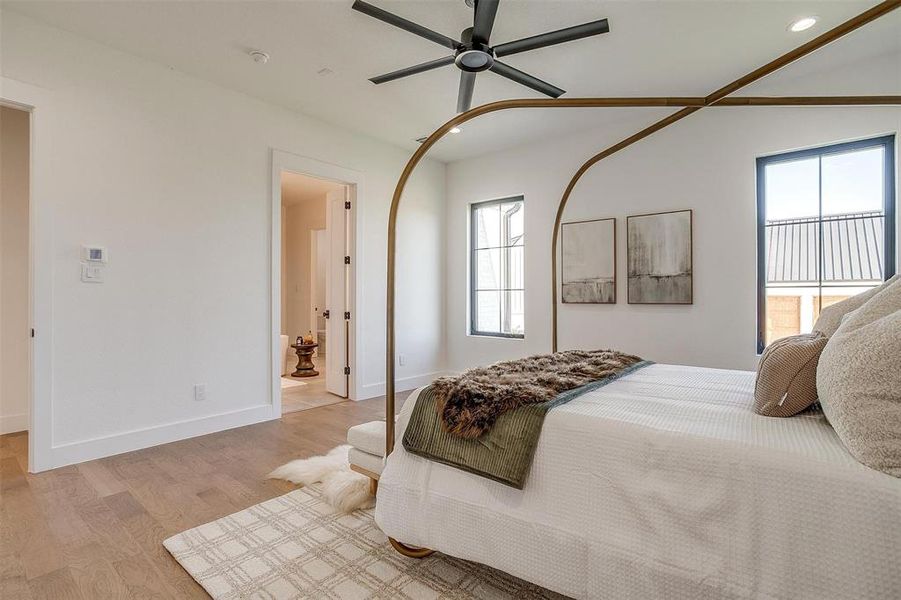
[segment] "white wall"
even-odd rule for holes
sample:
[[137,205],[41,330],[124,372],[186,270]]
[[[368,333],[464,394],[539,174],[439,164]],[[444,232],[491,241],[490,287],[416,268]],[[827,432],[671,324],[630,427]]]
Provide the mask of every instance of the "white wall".
[[[2,13],[2,75],[43,88],[52,102],[35,113],[50,143],[35,144],[35,165],[42,164],[37,202],[52,215],[52,374],[52,456],[44,468],[278,416],[269,406],[270,262],[269,256],[271,149],[279,149],[362,172],[366,197],[359,197],[358,261],[365,304],[358,309],[363,361],[358,371],[364,395],[378,395],[384,382],[384,317],[386,225],[390,196],[408,152],[236,93],[9,12]],[[418,328],[399,331],[399,349],[417,358],[398,370],[402,387],[413,385],[443,368],[443,210],[444,165],[428,161],[418,169],[405,200],[407,214],[400,233],[401,253],[418,256],[414,264],[402,265],[399,311],[417,314]],[[86,243],[108,246],[110,259],[102,286],[79,282],[79,247]],[[207,383],[207,401],[199,403],[193,400],[193,384]]]
[[[617,217],[618,259],[617,305],[559,305],[559,348],[611,347],[634,353],[653,361],[750,370],[756,368],[756,216],[755,157],[765,154],[896,132],[901,128],[901,110],[897,107],[858,108],[745,108],[704,110],[599,163],[584,176],[571,197],[563,221]],[[621,130],[596,131],[449,164],[447,178],[448,368],[453,371],[510,357],[551,351],[550,248],[555,211],[566,184],[583,161],[607,146],[640,129],[641,123]],[[468,203],[521,193],[526,197],[526,340],[495,339],[467,336],[467,233]],[[694,304],[690,306],[642,306],[626,304],[626,250],[625,221],[626,215],[686,208],[694,209]],[[895,73],[880,85],[896,90],[901,76],[896,56],[883,63]],[[843,87],[831,88],[827,84],[802,93],[848,93]],[[873,72],[882,77],[893,72],[878,69]],[[849,74],[838,72],[835,80]]]
[[29,309],[28,272],[29,187],[30,115],[24,111],[0,106],[0,434],[26,430],[28,426]]
[[287,288],[287,329],[283,326],[283,330],[293,342],[298,335],[305,335],[315,327],[311,324],[312,252],[311,240],[313,230],[326,229],[326,200],[324,194],[321,198],[307,201],[287,207],[285,233],[287,240],[283,261],[287,267],[284,282]]

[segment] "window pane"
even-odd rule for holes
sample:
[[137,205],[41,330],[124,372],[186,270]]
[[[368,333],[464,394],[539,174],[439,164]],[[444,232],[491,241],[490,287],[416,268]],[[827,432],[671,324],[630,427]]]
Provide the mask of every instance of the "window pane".
[[523,247],[513,247],[511,248],[485,249],[475,251],[476,258],[475,263],[477,267],[476,290],[507,289],[523,289]]
[[500,332],[500,320],[501,316],[500,297],[500,292],[494,291],[477,291],[475,294],[475,328],[476,332],[496,333]]
[[501,204],[501,214],[505,220],[502,227],[504,245],[522,245],[523,241],[524,213],[522,200],[515,202]]
[[765,171],[766,221],[819,216],[819,158],[814,158],[791,161],[766,165]]
[[524,291],[509,291],[502,294],[502,325],[503,329],[502,333],[524,335]]
[[475,263],[477,268],[476,285],[476,290],[495,290],[504,287],[502,283],[501,262],[501,249],[486,249],[475,251]]
[[814,309],[815,316],[818,317],[821,310],[827,307],[864,292],[877,286],[878,284],[873,285],[859,286],[834,286],[824,285],[821,290],[820,302]]
[[882,212],[853,213],[844,215],[832,215],[822,221],[823,237],[823,283],[828,284],[839,284],[844,283],[856,285],[881,282],[884,278],[883,271],[885,235],[885,219]]
[[[777,339],[801,333],[801,317],[802,297],[797,295],[781,296],[768,294],[766,300],[766,343],[768,344]],[[817,290],[813,288],[812,293],[816,294]],[[809,302],[808,298],[802,299]]]
[[822,156],[822,177],[823,215],[838,215],[883,210],[884,196],[883,184],[884,152],[882,146],[858,151]]
[[820,224],[817,218],[767,221],[764,236],[765,268],[767,285],[793,285],[818,284],[820,276],[819,248],[820,244]]
[[494,204],[487,206],[475,208],[475,248],[496,247],[501,245],[500,230],[500,204]]
[[509,289],[524,289],[524,260],[523,262],[524,248],[521,246],[504,249],[504,257],[506,261],[506,267],[505,279],[502,287]]
[[875,287],[877,284],[858,286],[845,286],[825,285],[820,287],[802,288],[768,288],[766,300],[766,343],[788,336],[812,331],[812,327],[824,308]]

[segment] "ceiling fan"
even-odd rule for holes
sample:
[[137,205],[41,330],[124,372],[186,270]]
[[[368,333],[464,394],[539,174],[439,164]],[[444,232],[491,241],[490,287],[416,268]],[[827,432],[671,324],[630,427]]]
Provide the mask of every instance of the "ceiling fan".
[[457,103],[457,112],[464,112],[471,108],[476,73],[488,70],[556,99],[566,91],[497,60],[498,58],[609,32],[608,19],[598,20],[493,46],[489,42],[498,6],[499,0],[466,0],[467,5],[474,6],[474,25],[462,31],[459,41],[377,7],[362,0],[354,0],[353,9],[453,50],[452,55],[429,61],[369,79],[375,84],[379,84],[453,64],[461,70],[461,75]]

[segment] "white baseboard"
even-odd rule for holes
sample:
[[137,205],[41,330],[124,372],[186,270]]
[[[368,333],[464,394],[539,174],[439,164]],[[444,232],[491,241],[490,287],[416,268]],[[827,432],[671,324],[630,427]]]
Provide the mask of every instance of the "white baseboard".
[[14,433],[28,430],[29,424],[28,413],[20,413],[22,414],[6,415],[0,415],[0,434]]
[[266,404],[235,411],[124,432],[102,437],[54,446],[51,449],[49,464],[35,466],[34,472],[56,468],[190,438],[279,418],[281,414],[274,414],[272,405]]
[[[404,391],[418,388],[429,384],[437,378],[446,374],[444,371],[438,371],[430,373],[396,379],[396,391]],[[379,382],[361,386],[359,395],[355,400],[361,400],[381,396],[385,394],[385,382]]]

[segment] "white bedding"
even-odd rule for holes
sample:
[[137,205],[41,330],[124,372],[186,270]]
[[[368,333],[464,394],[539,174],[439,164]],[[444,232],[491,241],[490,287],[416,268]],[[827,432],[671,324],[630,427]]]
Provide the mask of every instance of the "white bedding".
[[858,464],[847,452],[821,415],[781,419],[761,417],[751,411],[755,373],[654,364],[551,411],[545,422],[529,477],[522,491],[407,453],[399,443],[415,402],[415,392],[405,403],[398,423],[398,442],[379,481],[376,521],[386,534],[404,542],[480,562],[575,598],[648,599],[746,598],[813,599],[901,598],[901,481]]

